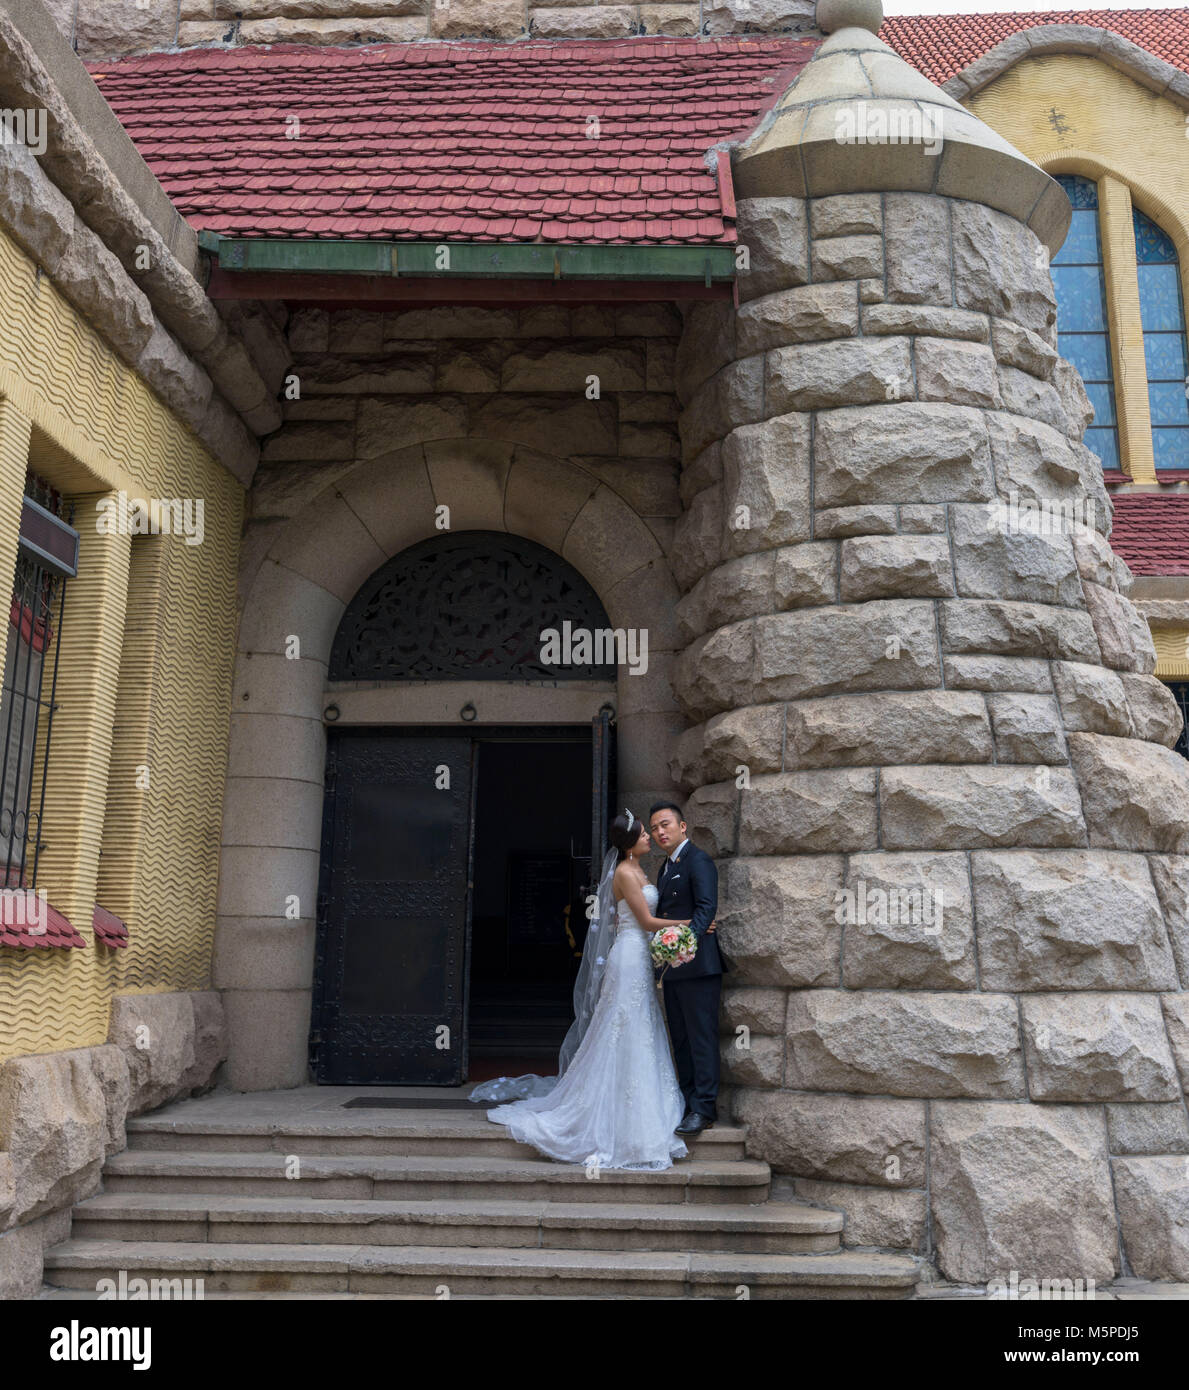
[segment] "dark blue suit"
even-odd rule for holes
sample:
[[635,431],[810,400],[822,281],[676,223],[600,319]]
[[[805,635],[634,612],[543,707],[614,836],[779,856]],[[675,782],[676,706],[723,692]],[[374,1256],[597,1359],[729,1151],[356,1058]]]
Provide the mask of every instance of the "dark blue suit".
[[716,933],[707,933],[717,911],[718,874],[712,858],[687,839],[675,863],[666,857],[658,876],[657,918],[688,919],[699,943],[694,961],[665,970],[663,978],[666,1013],[677,1066],[678,1079],[688,1111],[693,1110],[715,1121],[719,1073],[718,1015],[723,971],[727,969],[719,950]]

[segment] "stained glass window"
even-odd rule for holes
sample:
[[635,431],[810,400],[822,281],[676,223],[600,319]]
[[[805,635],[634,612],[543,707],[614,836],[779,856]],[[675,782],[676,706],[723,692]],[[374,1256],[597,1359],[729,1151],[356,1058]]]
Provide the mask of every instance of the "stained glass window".
[[1155,462],[1157,469],[1189,469],[1189,367],[1186,344],[1186,325],[1177,252],[1171,240],[1154,222],[1139,211],[1133,210],[1136,257]]
[[1120,469],[1120,461],[1104,271],[1099,222],[1097,186],[1092,180],[1070,175],[1056,175],[1074,208],[1068,236],[1050,265],[1058,306],[1058,349],[1076,368],[1082,376],[1095,416],[1085,435],[1085,444],[1099,456],[1105,468]]

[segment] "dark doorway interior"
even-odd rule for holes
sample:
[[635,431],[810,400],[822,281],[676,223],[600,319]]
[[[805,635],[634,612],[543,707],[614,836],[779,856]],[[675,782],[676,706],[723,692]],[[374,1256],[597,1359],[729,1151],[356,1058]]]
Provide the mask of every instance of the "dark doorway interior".
[[572,1017],[571,996],[586,929],[583,894],[589,874],[591,822],[591,739],[586,729],[565,740],[479,739],[472,902],[469,1025],[472,1080],[517,1060],[532,1061],[534,1070],[549,1071]]

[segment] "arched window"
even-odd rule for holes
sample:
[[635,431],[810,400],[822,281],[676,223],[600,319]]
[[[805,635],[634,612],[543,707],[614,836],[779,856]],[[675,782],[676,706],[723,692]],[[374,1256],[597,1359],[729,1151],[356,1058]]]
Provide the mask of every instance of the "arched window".
[[1139,292],[1155,465],[1157,469],[1189,469],[1189,364],[1186,343],[1186,324],[1177,252],[1170,238],[1149,218],[1133,208],[1133,218]]
[[422,541],[388,561],[366,581],[345,610],[330,654],[330,680],[550,680],[615,679],[618,635],[611,629],[604,607],[588,582],[560,556],[522,537],[492,532],[463,532]]
[[1102,248],[1099,227],[1098,192],[1095,182],[1075,175],[1056,175],[1074,209],[1068,236],[1050,265],[1058,306],[1058,346],[1060,353],[1076,367],[1082,377],[1095,414],[1084,443],[1099,456],[1105,469],[1121,468]]

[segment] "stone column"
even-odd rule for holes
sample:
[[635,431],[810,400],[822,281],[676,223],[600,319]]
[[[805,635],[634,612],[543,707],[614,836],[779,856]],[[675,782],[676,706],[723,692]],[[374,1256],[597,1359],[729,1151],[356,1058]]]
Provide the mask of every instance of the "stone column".
[[[980,1283],[1002,1275],[1109,1280],[1121,1270],[1112,1170],[1131,1273],[1189,1278],[1176,1176],[1189,1143],[1182,1086],[1189,1076],[1189,766],[1170,750],[1179,722],[1172,698],[1156,678],[1149,632],[1124,594],[1129,574],[1112,552],[1100,461],[1080,442],[1090,413],[1077,373],[1058,357],[1048,256],[1066,234],[1069,206],[1053,181],[904,64],[877,39],[879,3],[836,0],[817,9],[829,39],[736,158],[742,308],[702,304],[689,311],[679,355],[684,505],[673,551],[682,639],[674,689],[693,727],[678,741],[673,773],[688,790],[692,833],[719,859],[723,942],[737,964],[724,993],[724,1049],[735,1117],[750,1124],[749,1149],[793,1177],[799,1195],[846,1209],[848,1242],[921,1250],[948,1279]],[[943,144],[845,145],[838,137],[931,102],[943,114]]]

